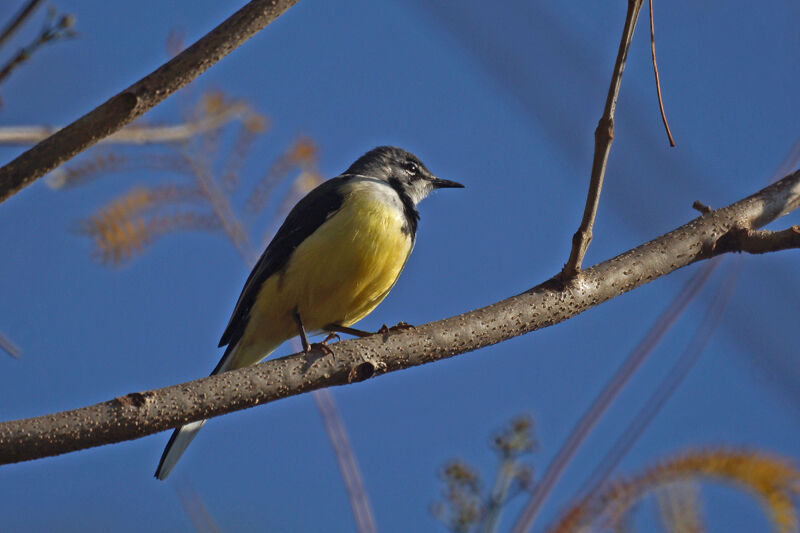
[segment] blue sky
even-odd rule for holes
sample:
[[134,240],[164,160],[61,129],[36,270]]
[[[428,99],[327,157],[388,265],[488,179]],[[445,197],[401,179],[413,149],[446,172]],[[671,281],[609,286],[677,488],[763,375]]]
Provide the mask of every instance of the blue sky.
[[[422,204],[417,248],[391,295],[359,325],[367,330],[402,320],[417,324],[463,312],[529,288],[559,271],[582,213],[592,154],[592,134],[604,101],[627,2],[508,2],[488,9],[481,1],[303,2],[144,118],[154,122],[177,122],[183,105],[212,88],[245,100],[270,118],[272,129],[247,160],[243,175],[255,178],[298,136],[310,136],[320,148],[320,170],[332,177],[372,146],[391,143],[414,151],[437,175],[465,183],[465,190],[439,192]],[[207,375],[221,354],[215,347],[248,272],[232,246],[218,235],[168,235],[119,270],[92,261],[90,243],[72,231],[78,221],[132,186],[165,178],[124,172],[71,191],[53,191],[40,181],[0,206],[0,329],[24,350],[21,360],[0,356],[0,418],[8,420],[77,407],[135,391],[165,386]],[[694,199],[718,208],[762,188],[798,139],[800,64],[791,50],[800,50],[800,6],[790,1],[656,3],[656,38],[665,105],[678,146],[670,150],[658,116],[646,24],[638,25],[620,95],[616,134],[588,264],[600,262],[695,217]],[[531,462],[541,472],[587,405],[697,266],[664,278],[560,325],[483,350],[333,391],[350,435],[381,531],[442,531],[427,509],[440,494],[436,472],[450,457],[464,458],[491,480],[496,463],[487,443],[491,433],[520,412],[534,415],[541,447]],[[12,531],[192,531],[175,488],[190,485],[224,531],[353,531],[354,523],[329,442],[311,397],[307,395],[215,419],[202,432],[166,484],[151,477],[168,435],[164,433],[127,443],[1,468],[0,529]],[[798,253],[747,258],[730,305],[704,356],[619,468],[627,473],[691,446],[742,445],[798,458],[800,447],[797,342]],[[169,32],[180,29],[191,43],[240,6],[240,2],[98,2],[55,0],[59,10],[77,15],[78,38],[47,47],[3,84],[0,125],[68,123],[163,63]],[[539,528],[552,520],[686,344],[722,278],[716,276],[627,388],[569,469],[546,506]],[[757,505],[733,491],[712,491],[707,514],[713,530],[752,531],[767,527]],[[33,37],[42,13],[4,53]],[[256,241],[271,226],[263,216],[251,228]],[[19,147],[0,147],[3,162],[19,154]],[[0,20],[6,20],[18,5],[0,6]],[[776,225],[800,224],[796,213]],[[508,507],[512,518],[522,502]]]

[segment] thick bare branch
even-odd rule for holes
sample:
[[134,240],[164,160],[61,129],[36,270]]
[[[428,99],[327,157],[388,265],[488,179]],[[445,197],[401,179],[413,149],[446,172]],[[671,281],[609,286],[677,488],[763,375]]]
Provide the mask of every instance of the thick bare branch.
[[758,228],[800,206],[800,170],[762,190],[730,206],[703,215],[667,234],[584,271],[580,277],[567,285],[554,278],[523,293],[474,311],[400,332],[333,344],[333,356],[316,353],[293,355],[191,382],[142,393],[135,393],[85,408],[0,424],[0,464],[29,460],[105,444],[138,438],[193,421],[212,417],[325,387],[354,383],[385,373],[404,369],[461,354],[558,323],[680,268],[721,253],[720,240],[745,228]]
[[592,239],[592,230],[597,211],[608,159],[614,135],[614,117],[618,95],[630,45],[643,0],[628,0],[628,7],[626,18],[604,110],[595,132],[595,145],[589,190],[581,223],[573,238],[572,246],[569,258],[562,271],[562,276],[565,280],[575,277],[580,271],[584,256]]
[[[216,113],[186,123],[171,125],[151,126],[132,124],[107,137],[99,142],[113,144],[141,144],[183,142],[194,136],[219,128],[230,122],[243,116],[249,111],[249,107],[241,102],[227,106]],[[58,127],[48,126],[5,126],[0,128],[0,145],[29,145],[43,140],[62,129]]]
[[22,154],[0,169],[0,203],[51,170],[102,139],[117,131],[162,101],[168,96],[194,79],[292,6],[298,0],[253,0],[191,46],[152,73],[118,94],[77,120]]

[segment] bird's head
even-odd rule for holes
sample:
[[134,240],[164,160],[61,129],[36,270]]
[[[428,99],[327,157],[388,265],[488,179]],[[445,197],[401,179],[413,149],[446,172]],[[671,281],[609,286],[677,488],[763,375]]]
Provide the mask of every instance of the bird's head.
[[452,181],[438,178],[428,170],[426,166],[413,154],[402,149],[389,146],[383,146],[372,149],[362,156],[349,167],[345,174],[359,175],[386,181],[396,189],[403,191],[416,205],[432,191],[439,188],[464,188],[462,184]]

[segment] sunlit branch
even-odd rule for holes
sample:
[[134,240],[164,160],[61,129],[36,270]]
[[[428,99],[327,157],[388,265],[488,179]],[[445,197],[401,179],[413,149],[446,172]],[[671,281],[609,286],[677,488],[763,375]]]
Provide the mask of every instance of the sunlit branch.
[[400,332],[376,335],[353,341],[345,341],[332,345],[332,357],[313,351],[270,360],[258,365],[156,390],[131,394],[85,408],[0,424],[0,464],[29,460],[141,437],[194,421],[204,419],[326,387],[348,384],[461,354],[564,321],[602,303],[683,267],[723,253],[715,244],[727,235],[741,231],[742,227],[759,228],[797,208],[800,203],[800,175],[800,170],[734,204],[701,216],[671,232],[584,271],[578,283],[564,284],[553,278],[529,290],[483,308]]

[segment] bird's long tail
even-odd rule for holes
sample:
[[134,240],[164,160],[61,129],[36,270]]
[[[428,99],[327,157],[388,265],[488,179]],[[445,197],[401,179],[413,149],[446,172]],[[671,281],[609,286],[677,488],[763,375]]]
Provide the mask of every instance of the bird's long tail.
[[[206,422],[206,420],[201,420],[176,428],[165,448],[154,476],[160,480],[165,480],[179,460],[191,442]],[[247,354],[243,354],[239,349],[240,343],[233,346],[229,345],[218,365],[211,374],[212,375],[254,364],[269,355],[277,346],[265,351],[261,351],[260,356],[254,360],[248,360]]]

